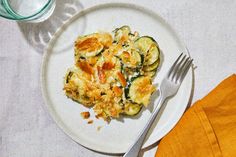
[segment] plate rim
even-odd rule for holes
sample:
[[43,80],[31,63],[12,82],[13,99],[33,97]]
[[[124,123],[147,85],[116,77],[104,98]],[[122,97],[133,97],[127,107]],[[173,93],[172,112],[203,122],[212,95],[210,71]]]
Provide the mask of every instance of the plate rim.
[[[58,36],[59,35],[63,32],[65,27],[66,27],[75,20],[82,14],[82,15],[90,12],[91,11],[104,7],[108,6],[109,7],[121,7],[132,8],[140,10],[145,10],[146,13],[152,14],[156,17],[158,17],[165,26],[173,33],[176,38],[178,42],[183,48],[184,53],[188,54],[190,56],[189,52],[186,46],[183,41],[172,26],[163,18],[156,12],[152,10],[142,6],[135,4],[131,3],[117,2],[112,2],[110,3],[96,4],[90,7],[82,9],[82,10],[78,12],[70,18],[63,24],[59,27],[50,40],[47,45],[44,49],[42,58],[40,74],[40,84],[43,101],[43,105],[42,105],[45,111],[49,113],[50,116],[56,124],[63,132],[66,136],[68,136],[75,142],[84,147],[88,149],[99,153],[108,154],[119,155],[125,153],[122,151],[117,150],[116,152],[107,152],[101,149],[97,148],[93,148],[89,147],[89,145],[84,143],[80,143],[77,137],[67,129],[63,127],[64,125],[54,111],[50,104],[51,103],[49,100],[46,88],[46,83],[44,82],[45,78],[45,68],[47,61],[49,53],[47,52],[51,51],[52,47],[54,44]],[[193,91],[193,66],[191,66],[191,70],[189,71],[191,87],[187,93],[187,103],[185,109],[172,123],[174,124],[171,128],[175,126],[182,116],[188,105],[190,103]],[[146,148],[155,144],[156,143],[166,135],[171,129],[168,129],[169,131],[165,131],[165,133],[163,133],[162,137],[158,139],[158,138],[153,142],[147,146],[144,147],[144,144],[142,149]]]

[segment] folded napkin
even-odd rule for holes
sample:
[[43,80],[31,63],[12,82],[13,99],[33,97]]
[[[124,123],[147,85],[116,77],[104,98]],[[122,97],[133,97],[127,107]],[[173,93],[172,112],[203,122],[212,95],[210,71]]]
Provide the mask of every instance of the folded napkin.
[[236,157],[236,75],[234,74],[223,81],[212,91],[206,96],[202,99],[196,102],[191,108],[187,110],[183,116],[177,124],[161,141],[159,145],[155,156],[158,157]]

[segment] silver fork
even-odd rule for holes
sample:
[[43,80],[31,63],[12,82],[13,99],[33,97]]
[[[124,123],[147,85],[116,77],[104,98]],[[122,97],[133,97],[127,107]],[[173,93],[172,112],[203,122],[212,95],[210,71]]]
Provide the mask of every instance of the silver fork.
[[166,100],[176,94],[183,80],[192,64],[193,59],[185,55],[184,56],[182,52],[181,54],[174,63],[163,80],[162,81],[159,89],[160,93],[160,98],[158,104],[154,110],[148,122],[145,126],[141,133],[139,135],[134,143],[124,155],[123,157],[137,157],[140,151],[146,136],[160,110],[160,109]]

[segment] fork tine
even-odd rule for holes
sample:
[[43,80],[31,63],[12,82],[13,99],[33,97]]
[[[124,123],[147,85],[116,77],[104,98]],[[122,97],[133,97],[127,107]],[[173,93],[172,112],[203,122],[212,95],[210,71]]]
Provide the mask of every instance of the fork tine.
[[192,58],[188,57],[183,61],[183,63],[179,69],[178,69],[175,79],[175,81],[178,81],[181,75],[181,73],[185,68],[185,67],[187,64],[191,59]]
[[183,80],[188,71],[192,64],[193,60],[192,58],[189,62],[188,60],[188,62],[184,68],[184,69],[180,75],[180,77],[178,81],[181,83]]
[[172,74],[171,79],[172,80],[176,81],[177,80],[176,77],[178,75],[178,71],[180,70],[183,65],[183,63],[186,59],[186,55],[184,55],[180,61],[179,60],[179,64],[178,62],[177,64],[173,70]]
[[183,54],[182,52],[180,55],[173,64],[168,72],[168,75],[166,76],[170,77],[171,74],[176,65],[182,56]]

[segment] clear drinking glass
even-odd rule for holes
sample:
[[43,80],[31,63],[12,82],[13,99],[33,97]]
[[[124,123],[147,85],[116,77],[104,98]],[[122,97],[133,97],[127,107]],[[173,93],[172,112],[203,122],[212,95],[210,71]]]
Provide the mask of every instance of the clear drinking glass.
[[0,0],[0,17],[8,19],[17,21],[18,26],[28,43],[38,52],[42,53],[50,40],[56,31],[68,20],[74,15],[83,9],[83,7],[79,0]]
[[0,6],[0,16],[1,16],[8,19],[14,20],[27,21],[36,22],[40,22],[45,20],[53,13],[55,6],[55,0],[0,0],[1,5]]

